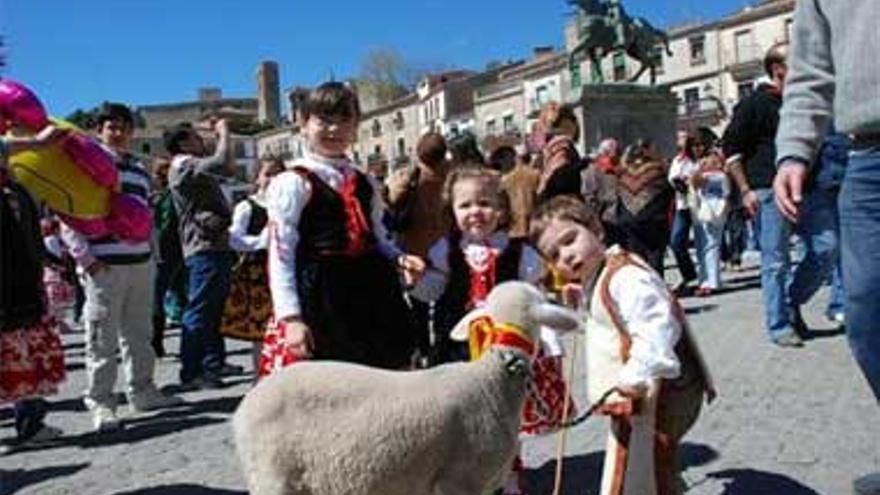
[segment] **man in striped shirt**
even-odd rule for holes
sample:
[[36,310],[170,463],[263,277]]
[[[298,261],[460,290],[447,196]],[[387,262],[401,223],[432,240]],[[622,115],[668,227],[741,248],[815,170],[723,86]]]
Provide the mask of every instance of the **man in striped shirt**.
[[[144,411],[181,404],[180,398],[162,395],[154,384],[155,355],[151,346],[152,328],[152,309],[154,266],[151,257],[151,247],[148,241],[133,243],[122,241],[113,236],[90,240],[66,226],[62,227],[62,236],[78,266],[78,271],[86,296],[83,316],[86,334],[86,364],[88,380],[84,401],[93,416],[93,425],[96,431],[117,430],[121,425],[116,415],[114,388],[117,376],[116,350],[121,349],[123,367],[125,374],[125,390],[131,410]],[[98,117],[97,128],[99,139],[113,154],[118,168],[122,192],[147,203],[151,187],[150,176],[136,157],[128,151],[134,122],[132,112],[122,104],[106,104]]]

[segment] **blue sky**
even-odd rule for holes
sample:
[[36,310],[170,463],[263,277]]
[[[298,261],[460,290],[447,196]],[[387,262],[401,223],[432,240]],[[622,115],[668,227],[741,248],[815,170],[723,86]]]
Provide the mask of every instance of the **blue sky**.
[[[175,0],[0,0],[0,32],[5,37],[8,66],[2,75],[22,81],[34,88],[52,113],[63,116],[79,107],[92,107],[106,100],[145,104],[194,99],[198,86],[220,86],[227,96],[249,96],[255,92],[254,70],[258,61],[267,57],[280,63],[282,87],[320,82],[333,73],[339,79],[356,73],[361,59],[371,48],[389,46],[399,51],[405,58],[419,64],[482,68],[488,61],[528,57],[532,45],[563,45],[562,25],[571,9],[564,0],[394,0],[380,1],[274,0]],[[747,0],[623,0],[629,12],[641,15],[661,26],[693,19],[712,19],[743,7]]]

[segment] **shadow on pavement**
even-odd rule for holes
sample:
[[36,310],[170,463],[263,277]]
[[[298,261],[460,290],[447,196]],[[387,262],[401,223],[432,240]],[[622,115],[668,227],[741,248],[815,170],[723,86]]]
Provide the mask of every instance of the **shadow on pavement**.
[[0,470],[0,495],[12,495],[22,488],[55,478],[69,476],[77,472],[90,466],[90,463],[76,464],[53,466],[29,470],[17,469],[10,471]]
[[811,340],[829,338],[837,337],[845,334],[845,327],[836,327],[838,328],[820,329],[815,329],[811,328],[804,336],[804,340]]
[[821,495],[816,491],[801,483],[783,475],[750,469],[729,469],[706,474],[708,478],[724,481],[724,490],[720,495],[775,495],[779,494],[792,495]]
[[717,310],[719,306],[718,304],[705,304],[701,305],[688,307],[684,309],[686,315],[690,315],[711,312]]
[[[579,495],[585,493],[598,493],[600,487],[604,455],[604,450],[583,455],[568,457],[564,459],[561,489],[560,494],[565,495]],[[556,461],[552,460],[537,468],[526,470],[526,484],[525,488],[527,493],[550,493],[554,484],[556,465]],[[682,470],[710,463],[719,457],[719,453],[707,445],[691,443],[683,443],[680,448],[680,462]]]
[[153,487],[137,489],[132,491],[118,492],[117,495],[247,495],[247,492],[213,488],[190,484],[176,484],[174,485],[165,485]]

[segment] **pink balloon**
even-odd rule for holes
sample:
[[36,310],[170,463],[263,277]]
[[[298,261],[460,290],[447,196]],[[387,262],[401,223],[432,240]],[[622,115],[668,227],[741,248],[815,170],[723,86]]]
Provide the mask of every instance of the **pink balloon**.
[[64,223],[77,232],[90,239],[95,239],[105,237],[112,233],[105,218],[95,219],[84,219],[72,217],[56,212]]
[[111,200],[111,211],[106,220],[109,230],[122,240],[134,243],[146,241],[150,239],[153,224],[152,215],[149,207],[134,197],[123,194],[117,194]]
[[[37,132],[49,124],[48,116],[42,104],[33,91],[22,84],[8,79],[1,79],[0,84],[0,117],[4,120],[11,120],[14,124],[23,126],[32,132]],[[4,127],[0,131],[5,132],[5,122],[0,122],[0,126]]]
[[65,137],[61,144],[63,149],[80,168],[98,184],[111,189],[115,187],[118,181],[118,172],[111,155],[98,144],[89,138],[78,133],[71,133]]

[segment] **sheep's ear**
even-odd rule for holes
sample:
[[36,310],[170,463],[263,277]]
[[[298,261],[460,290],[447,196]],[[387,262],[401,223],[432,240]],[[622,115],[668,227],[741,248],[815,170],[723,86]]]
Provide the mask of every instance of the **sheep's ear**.
[[546,302],[532,308],[532,316],[541,324],[558,331],[562,331],[567,332],[581,329],[581,319],[577,313],[567,308]]
[[455,326],[450,333],[450,338],[454,341],[464,342],[468,341],[470,323],[479,318],[486,316],[485,308],[481,307],[473,310],[466,314]]

